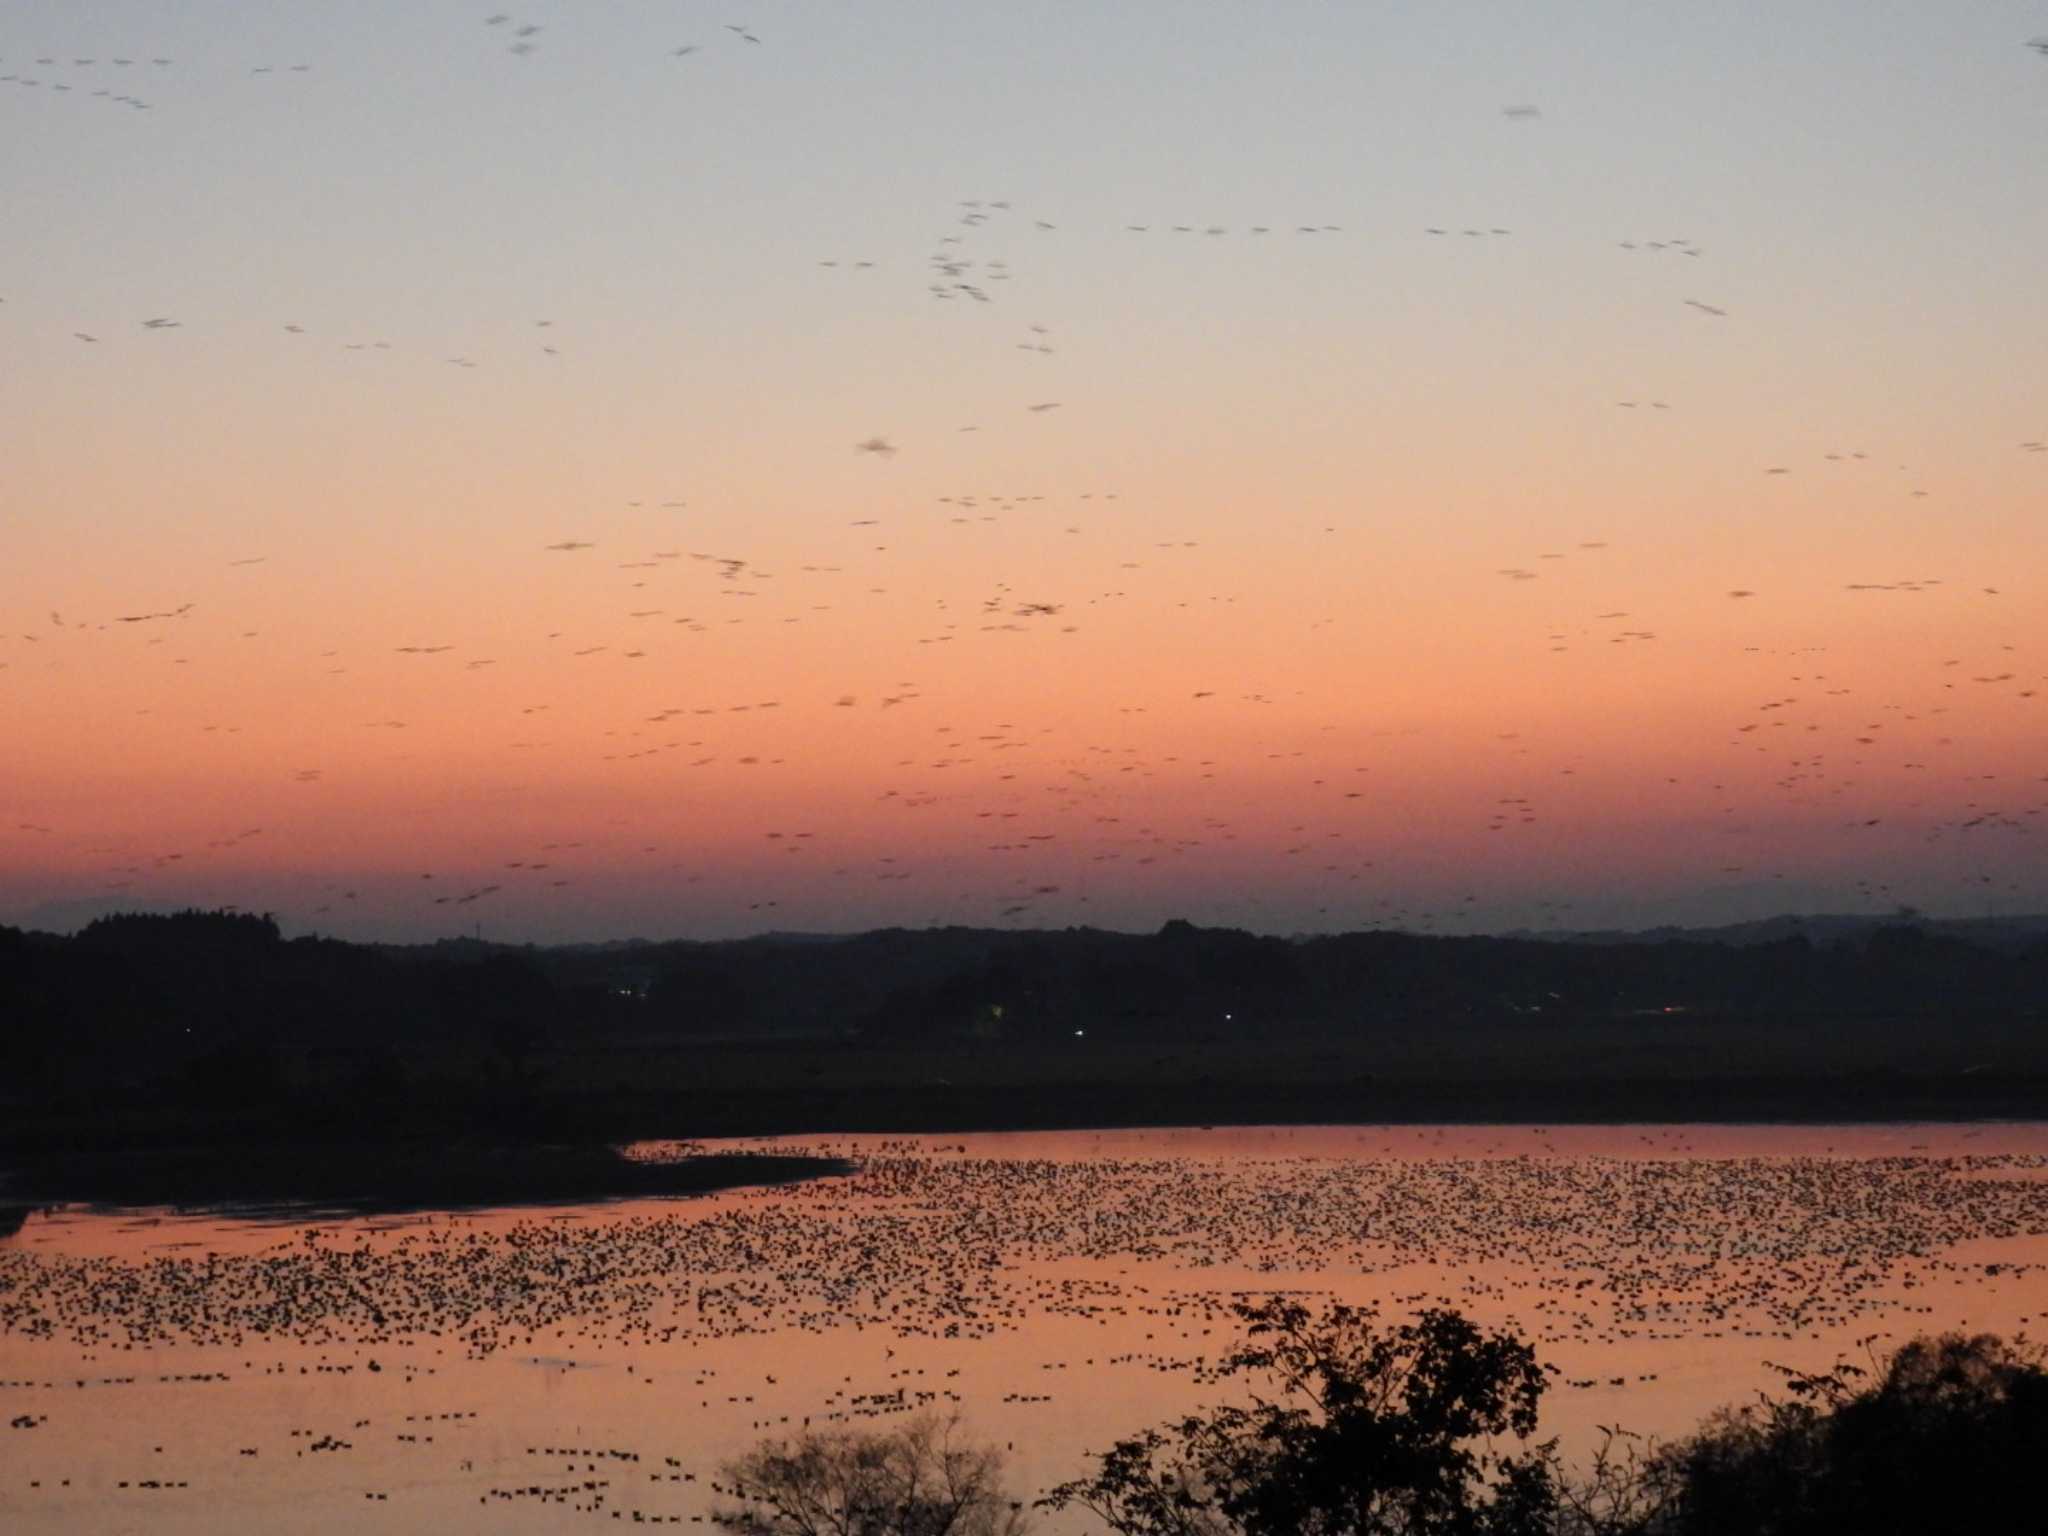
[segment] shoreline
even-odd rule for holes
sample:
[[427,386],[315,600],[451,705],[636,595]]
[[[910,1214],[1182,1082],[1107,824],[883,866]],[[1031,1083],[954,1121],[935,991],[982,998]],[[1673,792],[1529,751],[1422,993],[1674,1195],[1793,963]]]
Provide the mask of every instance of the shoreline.
[[[357,1212],[526,1205],[689,1194],[846,1172],[848,1164],[772,1150],[691,1155],[675,1163],[637,1163],[613,1150],[637,1143],[823,1139],[835,1136],[1315,1126],[1879,1125],[2048,1121],[2048,1037],[1960,1057],[1997,1063],[1988,1069],[1857,1062],[1853,1038],[1804,1039],[1805,1060],[1768,1061],[1728,1040],[1721,1060],[1674,1061],[1678,1040],[1626,1061],[1599,1032],[1572,1030],[1473,1041],[1465,1063],[1431,1062],[1431,1039],[1088,1042],[943,1048],[853,1048],[834,1040],[635,1042],[535,1053],[517,1076],[480,1074],[472,1060],[422,1055],[407,1062],[384,1093],[338,1091],[332,1075],[304,1067],[237,1101],[136,1090],[19,1104],[0,1118],[0,1216],[15,1206],[73,1202],[180,1207],[319,1207]],[[1586,1075],[1577,1063],[1605,1056],[1604,1071]]]
[[636,1161],[610,1146],[451,1146],[427,1144],[330,1144],[311,1146],[220,1146],[99,1151],[35,1160],[8,1172],[0,1187],[0,1236],[12,1214],[55,1205],[86,1205],[104,1209],[164,1208],[184,1213],[235,1214],[258,1220],[274,1215],[390,1216],[407,1212],[580,1204],[636,1198],[676,1198],[842,1175],[855,1167],[846,1159],[804,1153],[724,1151],[693,1153],[668,1161]]
[[1924,1084],[1896,1084],[1916,1091],[1874,1096],[1704,1092],[1700,1083],[1666,1083],[1671,1095],[1529,1093],[1527,1083],[1495,1094],[1422,1090],[1419,1084],[1366,1105],[1358,1095],[1229,1096],[1227,1103],[1104,1090],[1043,1094],[1020,1106],[1018,1092],[932,1095],[921,1103],[788,1106],[732,1106],[721,1116],[681,1113],[665,1124],[638,1124],[601,1138],[521,1143],[408,1139],[373,1142],[307,1141],[225,1132],[219,1138],[17,1151],[0,1166],[0,1237],[12,1212],[61,1204],[215,1212],[368,1215],[421,1210],[560,1205],[640,1198],[672,1198],[842,1175],[856,1166],[845,1158],[773,1149],[695,1151],[666,1162],[623,1156],[623,1148],[642,1142],[777,1142],[842,1135],[960,1135],[1048,1132],[1400,1126],[1845,1126],[2048,1123],[2048,1095],[2012,1083],[1967,1096],[1926,1092]]
[[613,1103],[607,1133],[619,1140],[659,1139],[686,1125],[690,1139],[906,1133],[929,1134],[1017,1131],[1283,1125],[1794,1124],[2020,1121],[2048,1119],[2048,1075],[1995,1078],[1872,1073],[1837,1076],[1486,1080],[1371,1077],[1327,1084],[1153,1083],[1110,1081],[859,1084],[836,1089],[781,1086],[748,1094],[727,1089],[712,1103],[681,1096],[659,1106]]

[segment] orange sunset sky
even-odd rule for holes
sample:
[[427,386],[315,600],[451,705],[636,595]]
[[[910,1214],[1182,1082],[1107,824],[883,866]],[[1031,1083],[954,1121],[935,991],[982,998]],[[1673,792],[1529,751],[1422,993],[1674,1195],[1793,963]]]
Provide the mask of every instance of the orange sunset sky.
[[1174,916],[1272,931],[1618,926],[1900,906],[1963,916],[2048,909],[2048,197],[2048,67],[2039,5],[1417,6],[690,4],[280,7],[27,1],[0,33],[0,921],[64,929],[110,908],[235,904],[342,937],[566,940],[947,923],[1145,928]]

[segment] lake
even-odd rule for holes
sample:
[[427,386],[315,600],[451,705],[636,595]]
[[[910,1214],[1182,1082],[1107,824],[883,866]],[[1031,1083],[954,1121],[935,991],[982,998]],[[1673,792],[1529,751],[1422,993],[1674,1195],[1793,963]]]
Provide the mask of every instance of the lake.
[[[804,1138],[733,1145],[825,1151],[861,1160],[853,1176],[674,1200],[348,1219],[57,1210],[37,1213],[0,1246],[0,1516],[9,1532],[553,1531],[611,1522],[709,1525],[717,1463],[771,1433],[957,1411],[971,1433],[1011,1448],[1011,1487],[1024,1498],[1087,1470],[1090,1449],[1233,1392],[1212,1373],[1239,1338],[1231,1302],[1280,1292],[1378,1305],[1390,1320],[1435,1303],[1519,1329],[1557,1369],[1542,1428],[1582,1452],[1606,1423],[1666,1437],[1778,1380],[1767,1361],[1814,1369],[1934,1330],[2048,1333],[2048,1123],[1884,1126],[1329,1127]],[[687,1155],[690,1146],[647,1145],[642,1156]]]

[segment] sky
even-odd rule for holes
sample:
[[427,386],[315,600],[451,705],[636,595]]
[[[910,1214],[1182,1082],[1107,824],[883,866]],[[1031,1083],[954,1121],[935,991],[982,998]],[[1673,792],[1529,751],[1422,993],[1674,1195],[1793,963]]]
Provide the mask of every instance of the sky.
[[108,909],[237,906],[342,938],[566,941],[937,924],[1147,929],[1173,917],[1271,932],[1613,927],[1901,907],[1964,916],[2048,910],[2048,168],[2048,4],[2021,3],[1411,4],[839,0],[253,3],[7,0],[0,32],[0,922],[65,929]]

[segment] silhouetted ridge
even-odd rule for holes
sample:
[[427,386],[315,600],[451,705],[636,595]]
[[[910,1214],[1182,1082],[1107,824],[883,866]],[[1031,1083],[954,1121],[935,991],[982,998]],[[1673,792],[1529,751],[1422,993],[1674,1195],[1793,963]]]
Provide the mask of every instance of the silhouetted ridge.
[[[410,947],[282,937],[269,917],[227,912],[105,916],[72,938],[0,928],[0,1103],[17,1108],[0,1146],[129,1137],[541,1136],[703,1135],[768,1130],[1323,1119],[1813,1117],[2041,1112],[2048,1069],[2048,937],[1991,945],[1917,919],[1865,926],[1825,943],[1802,931],[1736,944],[1681,937],[1608,943],[1368,932],[1290,940],[1175,921],[1154,932],[891,929],[849,936],[542,948],[455,941]],[[969,1088],[931,1054],[979,1051]],[[702,1068],[724,1062],[713,1093]]]

